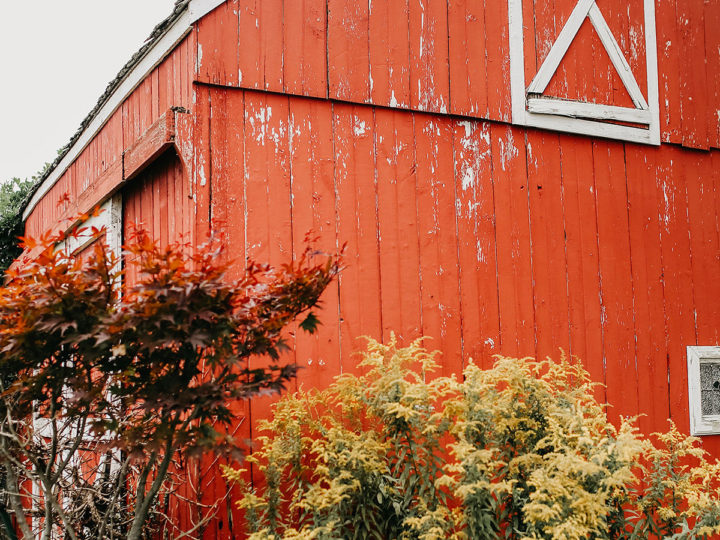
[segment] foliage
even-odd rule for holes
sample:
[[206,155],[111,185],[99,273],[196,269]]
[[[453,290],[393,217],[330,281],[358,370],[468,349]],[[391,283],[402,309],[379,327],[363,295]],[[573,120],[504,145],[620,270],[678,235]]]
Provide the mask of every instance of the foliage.
[[18,244],[18,238],[24,233],[21,211],[22,205],[34,183],[34,180],[21,180],[17,177],[7,182],[0,184],[0,276],[8,268],[13,261],[22,251]]
[[[277,269],[251,262],[239,282],[227,282],[221,250],[210,244],[196,250],[186,245],[157,246],[143,231],[136,231],[127,242],[125,264],[138,267],[140,279],[120,293],[121,265],[101,242],[105,231],[92,230],[94,242],[89,254],[78,256],[57,247],[68,239],[62,235],[25,240],[24,248],[41,251],[37,258],[9,272],[9,283],[0,290],[0,377],[3,387],[0,423],[0,462],[8,474],[7,493],[24,537],[33,538],[26,512],[31,494],[26,478],[32,481],[41,498],[30,506],[42,508],[43,537],[50,538],[55,527],[61,527],[66,538],[139,538],[176,457],[191,457],[210,450],[238,452],[238,445],[226,432],[233,419],[232,403],[263,393],[279,392],[295,373],[295,366],[280,364],[280,353],[286,348],[282,330],[302,314],[306,331],[314,331],[317,320],[311,310],[339,268],[335,257],[316,264],[309,249],[300,260]],[[271,358],[265,367],[250,367],[248,360],[260,354]],[[77,228],[72,234],[78,236],[88,233]]]
[[595,386],[580,364],[564,357],[558,362],[499,357],[493,369],[483,370],[470,363],[462,381],[427,376],[437,365],[419,341],[401,349],[393,338],[387,346],[371,340],[358,367],[365,375],[342,374],[328,390],[301,392],[284,398],[275,407],[274,417],[262,426],[261,448],[247,460],[254,464],[255,490],[247,484],[249,469],[225,469],[226,477],[241,484],[245,493],[237,505],[244,510],[251,538],[492,538],[525,539],[648,538],[650,534],[692,539],[720,534],[720,493],[710,487],[718,477],[719,465],[707,462],[695,439],[683,437],[674,427],[651,440],[640,436],[632,420],[623,420],[618,429],[606,420],[605,410],[593,397]]

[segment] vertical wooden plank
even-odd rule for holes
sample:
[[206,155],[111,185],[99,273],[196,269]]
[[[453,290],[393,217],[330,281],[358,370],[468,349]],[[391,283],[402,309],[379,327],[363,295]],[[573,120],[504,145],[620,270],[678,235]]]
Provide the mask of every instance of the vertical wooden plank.
[[413,115],[390,110],[376,109],[375,114],[379,235],[382,307],[383,339],[387,341],[394,331],[403,344],[420,336],[422,324],[421,318],[417,221],[416,198],[416,178],[414,172],[414,149],[412,145]]
[[151,186],[152,196],[152,215],[154,238],[163,246],[167,245],[167,214],[166,187],[163,193],[163,181],[166,176],[165,171],[160,166],[164,164],[167,160],[161,158],[161,160],[156,161],[151,168],[157,172]]
[[450,88],[453,113],[484,117],[488,117],[488,104],[486,80],[488,71],[487,64],[485,11],[482,4],[457,0],[448,0],[448,43]]
[[[629,28],[629,17],[633,10],[631,5],[638,0],[613,0],[604,11],[604,16],[612,32],[625,59],[630,60],[628,32]],[[612,79],[612,99],[611,104],[621,106],[631,106],[632,102],[628,101],[629,97],[628,93],[624,85],[617,75],[617,71],[612,64],[608,62],[608,66]],[[604,49],[600,49],[603,53],[605,55]]]
[[264,87],[263,75],[264,71],[262,63],[264,56],[262,49],[262,36],[260,28],[260,13],[262,0],[240,0],[238,6],[239,28],[239,36],[242,36],[242,46],[239,45],[238,52],[239,73],[238,78],[239,84],[245,88],[254,88],[258,89]]
[[[593,32],[590,21],[586,19],[571,47],[579,51],[573,58],[570,50],[560,65],[556,76],[563,87],[565,96],[569,99],[577,99],[585,101],[592,101],[593,96],[582,92],[582,77],[578,77],[578,72],[582,73],[591,70],[578,69],[577,62],[580,57],[583,65],[587,62],[597,62],[596,50],[592,48],[592,40],[587,39]],[[571,0],[553,0],[554,20],[552,25],[554,36],[558,35],[578,2]],[[536,3],[536,10],[540,7]]]
[[182,44],[180,44],[171,55],[167,58],[172,67],[170,71],[172,78],[168,86],[168,97],[171,102],[171,105],[183,105],[183,94],[182,87],[184,83],[182,76],[183,71],[181,54]]
[[268,91],[283,92],[283,65],[284,61],[283,54],[284,49],[283,38],[283,0],[262,0],[260,21],[262,66],[263,88]]
[[684,175],[681,169],[682,150],[665,145],[659,155],[655,176],[658,193],[658,207],[661,229],[663,272],[665,288],[667,342],[668,352],[668,375],[670,402],[670,416],[681,431],[689,433],[687,377],[687,359],[686,346],[698,343],[695,322],[695,290],[692,273],[690,245],[688,241],[689,231],[687,212],[687,195]]
[[644,96],[647,98],[648,94],[647,81],[647,61],[644,18],[644,1],[635,0],[628,3],[624,6],[628,17],[628,28],[627,60],[638,84]]
[[239,48],[239,84],[247,88],[263,89],[278,92],[283,91],[283,0],[240,0],[238,8],[239,22],[239,34],[242,38],[242,44]]
[[194,119],[192,115],[179,112],[175,114],[177,151],[179,159],[177,165],[175,195],[176,221],[177,222],[176,237],[180,242],[187,243],[191,241],[190,231],[194,228],[191,224],[191,217],[188,209],[192,195],[190,191],[194,165],[194,151],[193,147],[194,139],[193,133],[194,129]]
[[198,29],[197,36],[198,76],[200,80],[209,83],[234,86],[238,86],[238,61],[239,35],[238,18],[237,13],[239,4],[238,0],[231,0],[222,4],[198,21]]
[[627,145],[626,150],[629,214],[630,245],[632,256],[631,267],[634,286],[634,305],[638,376],[639,414],[639,425],[645,433],[657,432],[668,428],[669,405],[665,313],[660,226],[656,186],[650,181],[655,175],[657,152],[635,145]]
[[462,324],[463,352],[465,360],[473,359],[484,368],[490,368],[493,363],[493,355],[498,352],[500,344],[494,191],[493,180],[490,124],[466,121],[454,123],[454,139],[453,146],[455,167],[456,219]]
[[327,15],[326,0],[291,0],[284,3],[283,43],[284,49],[283,53],[284,57],[284,89],[286,93],[318,97],[327,97],[327,78],[328,72],[327,65],[326,42]]
[[680,82],[680,64],[682,44],[682,39],[678,29],[678,24],[676,16],[676,0],[667,0],[656,3],[657,38],[660,106],[661,138],[665,142],[682,143],[682,114]]
[[339,276],[340,308],[340,337],[342,348],[342,370],[352,372],[357,361],[352,354],[364,349],[365,343],[360,336],[367,336],[378,340],[382,339],[382,325],[379,247],[374,139],[375,139],[374,110],[370,107],[337,104],[333,106],[334,120],[333,124],[335,153],[338,157],[335,166],[335,178],[337,193],[338,239],[340,243],[347,243],[344,269]]
[[[249,260],[276,266],[290,262],[292,255],[292,224],[288,137],[288,98],[283,96],[252,92],[245,92],[245,155],[245,188],[247,209],[245,227],[247,242],[247,255]],[[249,408],[252,437],[256,435],[258,422],[270,417],[270,408],[275,398],[270,396],[252,398]],[[270,360],[266,358],[250,358],[249,365],[252,369],[266,366]],[[286,363],[295,360],[286,355],[279,361]]]
[[[206,93],[209,107],[201,105],[201,111],[208,114],[206,150],[198,153],[198,162],[209,162],[205,167],[208,186],[206,192],[201,185],[198,189],[199,201],[201,193],[207,193],[207,201],[202,204],[207,205],[208,233],[214,241],[218,241],[228,249],[223,255],[223,262],[227,261],[231,249],[226,228],[229,210],[227,193],[229,180],[227,176],[233,173],[228,166],[227,145],[228,139],[227,96],[228,90],[224,88],[209,88]],[[199,492],[194,494],[192,498],[203,504],[211,505],[222,498],[227,492],[219,465],[219,456],[205,455],[198,461],[197,483],[200,487]],[[207,537],[221,539],[229,538],[230,531],[226,529],[225,524],[228,519],[227,507],[220,505],[217,514],[204,532]],[[201,122],[201,138],[205,133],[205,122]],[[243,417],[239,417],[236,421],[241,422]],[[228,431],[233,434],[233,426]],[[242,435],[248,436],[249,432]]]
[[704,7],[706,67],[708,90],[708,103],[706,108],[708,131],[708,145],[720,149],[720,34],[717,30],[720,26],[720,2],[714,1],[706,1]]
[[172,106],[171,101],[173,93],[172,88],[173,80],[172,65],[172,61],[170,58],[166,58],[156,69],[158,76],[158,87],[157,91],[158,109],[160,111],[167,111]]
[[190,109],[192,104],[193,81],[196,77],[197,65],[197,32],[191,32],[184,40],[178,48],[180,63],[180,106]]
[[453,148],[454,122],[427,115],[416,115],[414,133],[416,158],[418,231],[420,242],[419,248],[422,322],[422,334],[433,339],[428,346],[442,350],[441,373],[445,377],[454,374],[460,377],[463,369],[458,256],[455,222],[456,218]]
[[[568,287],[570,318],[570,352],[580,358],[594,381],[605,383],[601,313],[600,269],[598,259],[598,240],[595,197],[595,180],[590,168],[593,162],[591,139],[569,136],[561,136],[563,205],[564,209],[568,276]],[[603,386],[597,389],[596,397],[602,402],[606,402],[606,392]]]
[[486,32],[487,76],[487,90],[489,110],[489,118],[506,122],[510,122],[512,117],[511,105],[509,51],[509,33],[507,3],[491,0],[485,0],[485,21],[491,21],[492,30]]
[[[720,152],[714,151],[703,157],[704,171],[705,178],[712,178],[714,189],[714,193],[715,227],[718,245],[720,245]],[[713,456],[720,456],[720,437],[714,436],[712,437],[703,437],[703,448]],[[720,267],[720,250],[716,250],[712,257],[709,257],[710,261],[711,269],[707,271],[707,275],[711,280],[713,276],[718,276],[718,270]],[[716,329],[720,326],[720,320],[716,318],[712,323]],[[711,229],[711,223],[707,226]]]
[[330,97],[344,101],[365,102],[370,100],[369,45],[368,3],[351,0],[328,0],[328,32],[327,37],[328,59],[328,76]]
[[171,162],[168,169],[165,181],[165,194],[167,209],[167,229],[166,234],[168,243],[176,243],[178,240],[178,224],[179,226],[178,218],[180,215],[176,206],[177,189],[179,185],[177,177],[180,167],[180,158],[171,150]]
[[593,165],[595,172],[595,190],[597,215],[600,277],[602,300],[603,355],[606,368],[607,399],[613,406],[608,415],[615,422],[619,416],[635,416],[638,411],[638,378],[635,348],[632,275],[627,202],[625,181],[624,150],[622,145],[610,142],[594,142]]
[[[333,122],[331,105],[325,102],[311,100],[293,99],[291,103],[289,128],[292,195],[293,253],[296,261],[307,247],[307,235],[316,236],[315,248],[325,253],[332,254],[336,252],[337,241],[336,234],[334,162],[333,141]],[[322,308],[316,313],[322,324],[312,337],[299,329],[296,334],[295,351],[297,364],[303,368],[298,374],[297,385],[306,388],[328,386],[341,371],[338,310],[338,285],[336,281],[326,290],[321,299]]]
[[680,64],[680,71],[673,76],[680,78],[682,120],[683,146],[708,149],[708,130],[706,110],[708,106],[707,87],[706,58],[704,28],[704,3],[699,1],[687,2],[679,1],[677,5],[677,18],[680,32],[682,47],[682,58]]
[[[569,315],[570,327],[570,353],[580,358],[595,382],[605,382],[605,376],[602,352],[601,315],[597,231],[594,176],[590,169],[593,161],[591,139],[564,135],[559,138],[562,163],[562,193],[566,240]],[[596,398],[605,403],[605,388],[597,388]]]
[[160,87],[159,80],[159,69],[155,68],[149,76],[151,95],[150,97],[151,101],[151,116],[153,120],[158,119],[160,115],[159,102],[160,101],[159,96]]
[[408,62],[410,51],[408,37],[409,19],[408,0],[398,0],[394,2],[387,2],[380,0],[369,0],[369,21],[370,43],[369,47],[370,69],[370,98],[374,104],[405,108],[410,107],[410,72]]
[[711,166],[711,160],[707,154],[694,152],[690,154],[686,152],[682,161],[684,165],[688,200],[687,212],[690,229],[690,241],[693,282],[698,293],[695,299],[695,313],[698,344],[718,344],[720,338],[718,324],[720,320],[720,305],[717,300],[720,296],[720,280],[717,275],[720,270],[720,247],[718,243],[718,225],[715,205],[708,203],[717,199]]
[[193,205],[191,209],[194,216],[194,226],[191,239],[192,245],[197,246],[206,242],[211,231],[210,226],[211,173],[211,159],[210,148],[211,126],[210,119],[212,107],[210,89],[199,84],[196,89],[197,97],[195,108],[194,120],[195,124],[193,132],[195,153],[194,158],[194,171],[192,182]]
[[[130,234],[133,226],[137,223],[136,207],[137,189],[138,183],[132,183],[123,191],[123,242],[128,242],[130,238]],[[125,271],[125,286],[132,286],[136,281],[137,277],[135,271],[135,267],[129,263],[129,259],[130,255],[126,253],[124,265]]]
[[229,279],[238,279],[243,275],[247,264],[245,223],[246,209],[244,162],[245,127],[244,123],[245,115],[244,92],[228,92],[226,103],[226,114],[224,118],[226,123],[225,138],[216,142],[223,154],[225,168],[223,177],[225,185],[222,192],[226,195],[224,217],[218,213],[218,217],[226,219],[225,228],[228,248],[230,259],[233,263],[229,271]]
[[532,130],[527,133],[528,188],[532,245],[532,262],[537,358],[559,358],[559,349],[567,352],[570,346],[569,329],[568,285],[565,246],[565,227],[563,215],[562,184],[562,173],[559,138],[557,134]]
[[[525,67],[525,75],[526,85],[529,85],[542,65],[555,42],[559,31],[556,27],[556,2],[552,1],[538,2],[523,2],[524,47],[526,56]],[[557,13],[557,22],[561,29],[567,19],[561,18],[561,13]],[[563,86],[564,79],[556,74],[553,78],[550,87],[554,85],[556,80],[560,79],[560,86]],[[561,73],[563,61],[558,71]]]
[[444,113],[451,109],[450,99],[449,62],[447,31],[447,0],[409,0],[410,80],[411,107],[418,110]]
[[[229,167],[228,160],[229,149],[228,144],[228,90],[219,88],[210,90],[211,102],[210,136],[212,183],[212,195],[210,209],[211,228],[213,239],[226,246],[230,246],[228,230],[231,218],[231,207],[228,200],[228,188],[231,181],[230,177],[236,173]],[[228,251],[224,255],[226,261],[231,255]]]
[[535,347],[531,251],[528,208],[527,177],[525,154],[517,145],[524,146],[524,131],[506,126],[492,125],[491,132],[496,221],[498,289],[500,324],[500,353],[525,356],[535,353]]
[[251,228],[247,228],[248,238],[248,256],[251,260],[275,263],[289,262],[292,252],[290,197],[290,182],[288,152],[288,97],[273,95],[265,95],[248,92],[246,96],[245,118],[246,132],[245,149],[246,171],[246,184],[248,203],[248,223],[253,224],[253,240],[250,239]]

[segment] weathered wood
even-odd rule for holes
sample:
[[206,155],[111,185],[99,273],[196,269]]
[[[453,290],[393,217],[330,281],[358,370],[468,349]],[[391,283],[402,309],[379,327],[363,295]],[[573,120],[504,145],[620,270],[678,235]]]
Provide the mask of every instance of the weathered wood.
[[151,126],[123,153],[123,180],[130,180],[136,176],[159,156],[174,144],[176,135],[175,124],[175,111],[167,111]]

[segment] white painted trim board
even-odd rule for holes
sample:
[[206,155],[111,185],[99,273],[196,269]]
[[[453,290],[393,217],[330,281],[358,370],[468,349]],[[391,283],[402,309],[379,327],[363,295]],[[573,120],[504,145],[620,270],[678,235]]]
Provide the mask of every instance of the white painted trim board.
[[[654,0],[644,0],[644,21],[647,61],[648,99],[644,97],[631,70],[606,22],[594,0],[579,0],[529,87],[525,88],[525,62],[523,24],[523,0],[509,0],[511,84],[513,124],[523,125],[574,133],[656,145],[660,144],[657,59]],[[587,16],[591,20],[613,64],[635,104],[635,108],[568,100],[554,100],[561,102],[552,104],[552,100],[538,96],[529,97],[528,93],[542,95]],[[644,124],[640,128],[615,124],[608,121],[620,121]]]

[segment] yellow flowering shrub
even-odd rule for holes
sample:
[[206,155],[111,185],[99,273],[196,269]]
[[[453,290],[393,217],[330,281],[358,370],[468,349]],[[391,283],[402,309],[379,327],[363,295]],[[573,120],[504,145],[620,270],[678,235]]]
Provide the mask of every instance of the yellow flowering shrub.
[[[436,354],[425,351],[420,340],[401,348],[393,337],[386,346],[370,339],[358,365],[362,376],[343,374],[326,390],[301,392],[285,397],[275,407],[273,419],[263,423],[258,452],[247,458],[246,469],[225,469],[226,478],[240,484],[244,495],[239,502],[251,539],[366,539],[506,538],[511,539],[627,539],[651,537],[707,538],[720,534],[720,494],[716,488],[720,465],[708,463],[696,440],[682,435],[674,428],[651,439],[641,437],[632,419],[624,419],[617,428],[607,421],[604,407],[593,398],[594,385],[580,363],[562,356],[558,362],[498,357],[494,368],[485,371],[470,363],[462,380],[432,377]],[[249,463],[254,464],[254,488],[247,484]]]

